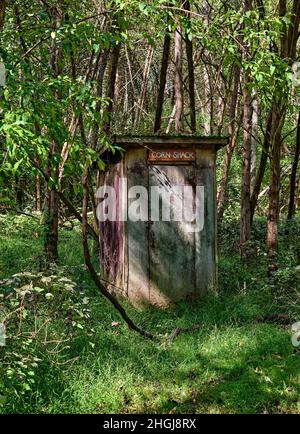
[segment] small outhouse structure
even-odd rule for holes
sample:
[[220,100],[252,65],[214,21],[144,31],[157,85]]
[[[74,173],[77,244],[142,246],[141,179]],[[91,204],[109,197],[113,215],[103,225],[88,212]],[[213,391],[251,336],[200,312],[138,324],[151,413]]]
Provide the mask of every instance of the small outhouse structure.
[[228,144],[228,137],[162,136],[135,137],[131,136],[115,136],[115,143],[125,151],[121,157],[109,156],[107,170],[103,173],[97,193],[97,212],[100,222],[100,262],[103,279],[111,283],[110,289],[127,297],[136,305],[149,304],[161,307],[166,307],[182,299],[192,299],[204,296],[216,283],[216,156],[218,149]]

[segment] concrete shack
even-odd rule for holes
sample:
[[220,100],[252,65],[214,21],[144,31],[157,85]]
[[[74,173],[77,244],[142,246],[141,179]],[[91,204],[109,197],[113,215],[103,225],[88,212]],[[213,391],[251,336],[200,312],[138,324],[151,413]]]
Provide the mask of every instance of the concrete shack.
[[[102,220],[100,227],[100,261],[103,279],[111,283],[110,289],[128,298],[136,305],[149,304],[161,307],[166,307],[182,299],[192,299],[204,296],[216,283],[216,241],[217,237],[216,216],[216,154],[221,147],[228,144],[228,137],[164,136],[150,136],[146,137],[116,136],[115,143],[125,150],[123,157],[117,160],[111,159],[100,181],[101,189],[97,192],[98,204],[98,212]],[[106,202],[110,195],[110,203]]]

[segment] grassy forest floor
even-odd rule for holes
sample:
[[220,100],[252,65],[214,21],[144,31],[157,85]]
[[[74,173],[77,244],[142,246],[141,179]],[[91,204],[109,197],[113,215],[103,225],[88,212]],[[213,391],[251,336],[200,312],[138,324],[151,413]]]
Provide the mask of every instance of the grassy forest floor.
[[[65,345],[45,349],[42,338],[30,339],[28,345],[34,353],[38,362],[26,374],[26,341],[21,362],[20,357],[11,370],[19,372],[15,376],[4,367],[9,361],[8,353],[13,352],[13,340],[8,339],[7,346],[0,348],[0,353],[7,378],[0,380],[0,413],[33,413],[102,413],[106,412],[215,413],[300,413],[300,350],[291,344],[291,325],[300,319],[300,220],[298,217],[287,229],[282,223],[280,238],[280,254],[276,261],[278,269],[267,272],[269,266],[264,247],[265,231],[265,220],[256,220],[252,238],[259,241],[250,242],[248,259],[241,263],[238,252],[238,220],[225,221],[220,229],[219,242],[219,291],[196,304],[180,303],[175,309],[163,312],[152,310],[140,312],[124,303],[133,319],[145,328],[162,336],[159,342],[149,341],[130,331],[112,307],[98,294],[83,265],[79,228],[60,230],[60,263],[55,272],[75,283],[77,289],[87,297],[90,313],[85,322]],[[0,276],[4,290],[8,292],[6,279],[18,272],[40,273],[43,268],[42,234],[38,222],[29,217],[0,216]],[[54,316],[51,324],[52,332],[60,343],[61,319]],[[194,324],[202,325],[197,330],[181,333],[176,336],[171,334],[177,327],[188,328]],[[34,380],[26,382],[21,389],[19,383],[30,376]],[[120,321],[120,326],[112,327],[112,321]],[[14,366],[23,363],[22,372]],[[47,304],[51,303],[49,292]]]

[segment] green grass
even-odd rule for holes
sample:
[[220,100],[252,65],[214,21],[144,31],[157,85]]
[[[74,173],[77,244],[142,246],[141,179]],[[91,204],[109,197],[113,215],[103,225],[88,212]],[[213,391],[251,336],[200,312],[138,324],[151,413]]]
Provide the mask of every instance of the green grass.
[[[137,311],[125,302],[126,308],[135,321],[145,328],[162,336],[158,343],[146,340],[129,330],[113,308],[99,296],[84,268],[78,230],[60,232],[60,258],[69,275],[85,289],[92,300],[91,326],[95,331],[94,335],[81,334],[65,351],[64,364],[50,363],[48,358],[42,361],[38,369],[35,386],[33,390],[22,396],[10,398],[0,411],[5,412],[62,413],[111,413],[116,412],[133,413],[137,412],[162,413],[252,413],[269,412],[300,413],[300,351],[291,345],[291,324],[300,319],[300,275],[298,257],[297,237],[300,223],[298,219],[288,234],[283,226],[281,233],[281,252],[277,260],[279,272],[270,278],[267,274],[268,261],[264,251],[265,222],[261,221],[256,222],[254,232],[256,241],[249,244],[249,258],[244,263],[240,261],[236,247],[238,236],[238,225],[236,221],[224,222],[220,235],[220,255],[219,278],[220,286],[218,292],[191,306],[182,302],[174,309],[162,312],[155,310]],[[9,276],[18,271],[37,270],[41,267],[42,241],[38,225],[25,217],[5,219],[1,216],[0,279]],[[200,328],[192,332],[182,333],[172,340],[171,333],[177,327],[188,328],[194,324],[201,324]],[[289,315],[291,323],[282,324],[278,321],[268,321],[266,317],[275,313]],[[121,325],[115,328],[111,326],[111,321],[121,321]]]

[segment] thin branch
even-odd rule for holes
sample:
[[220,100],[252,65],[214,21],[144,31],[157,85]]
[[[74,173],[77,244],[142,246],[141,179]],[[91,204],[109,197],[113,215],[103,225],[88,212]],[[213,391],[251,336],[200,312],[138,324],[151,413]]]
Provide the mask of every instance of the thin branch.
[[13,211],[13,212],[18,214],[27,216],[32,218],[36,220],[40,220],[35,216],[33,215],[16,209],[9,207],[4,207],[3,210],[6,211]]
[[[54,186],[53,188],[55,189],[60,199],[68,208],[74,215],[81,224],[83,220],[81,215],[76,209],[69,199],[58,189]],[[30,161],[33,166],[34,167],[40,172],[46,181],[47,182],[49,182],[50,178],[50,177],[33,159],[27,154]],[[88,224],[87,226],[89,234],[98,242],[99,242],[98,236],[93,228],[93,227]]]
[[95,284],[100,291],[103,296],[111,302],[111,303],[118,311],[131,330],[135,331],[142,336],[154,340],[156,337],[150,333],[142,329],[135,324],[127,314],[125,310],[114,295],[109,292],[106,287],[102,284],[100,279],[92,263],[87,239],[87,219],[88,197],[88,171],[84,174],[82,183],[84,192],[83,194],[82,211],[82,241],[84,253],[85,263]]
[[18,66],[23,59],[28,56],[31,52],[48,39],[49,39],[49,35],[46,36],[48,37],[45,37],[40,40],[25,52],[20,58],[14,65],[14,67]]

